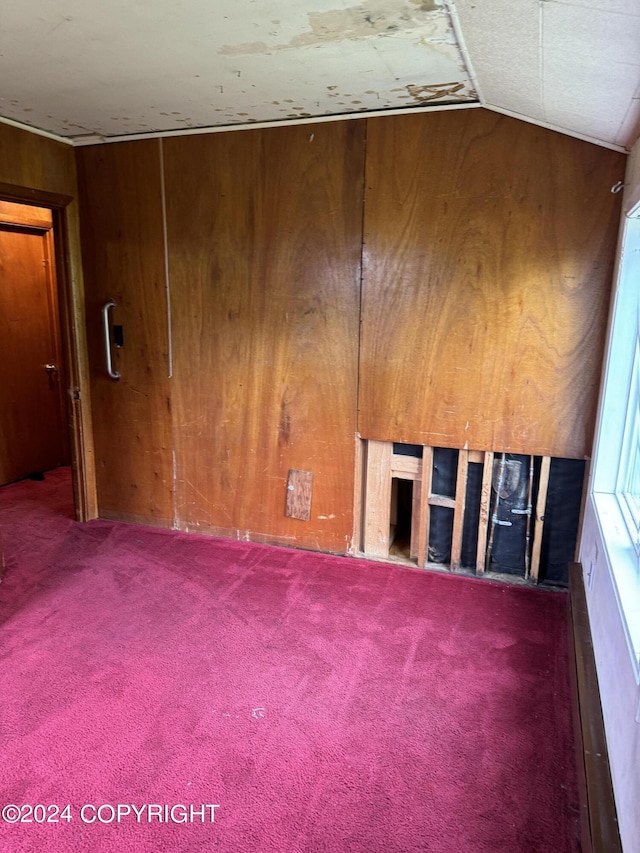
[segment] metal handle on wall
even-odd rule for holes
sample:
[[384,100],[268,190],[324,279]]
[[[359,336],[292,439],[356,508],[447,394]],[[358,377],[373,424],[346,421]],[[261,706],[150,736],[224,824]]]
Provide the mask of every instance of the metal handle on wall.
[[113,299],[109,299],[102,308],[103,326],[105,346],[106,368],[108,376],[115,381],[120,380],[120,373],[113,370],[111,347],[111,340],[109,316],[111,310],[116,307],[116,303]]

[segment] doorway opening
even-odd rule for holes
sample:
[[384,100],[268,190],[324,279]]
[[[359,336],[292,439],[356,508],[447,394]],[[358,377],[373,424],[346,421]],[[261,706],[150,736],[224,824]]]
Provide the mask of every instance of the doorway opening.
[[68,491],[68,501],[63,502],[71,516],[75,517],[71,468],[70,415],[66,400],[67,367],[61,330],[61,311],[54,235],[55,219],[51,208],[0,199],[0,267],[2,274],[0,285],[0,487],[21,480],[43,480],[49,471],[58,470],[57,478]]

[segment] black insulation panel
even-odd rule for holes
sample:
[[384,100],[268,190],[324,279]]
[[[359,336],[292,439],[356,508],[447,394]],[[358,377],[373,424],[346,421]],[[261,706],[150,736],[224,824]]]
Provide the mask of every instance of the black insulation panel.
[[586,463],[584,460],[562,459],[551,459],[549,484],[542,541],[541,556],[540,581],[566,586],[568,582],[568,564],[574,561],[578,534]]
[[[582,460],[552,459],[551,463],[542,543],[539,581],[564,586],[568,584],[568,564],[574,560],[579,524],[586,462]],[[492,551],[488,571],[524,578],[527,525],[527,509],[529,501],[529,476],[530,456],[505,454],[506,470],[497,511],[497,519],[505,523],[495,525]],[[461,562],[464,567],[475,569],[483,464],[470,462],[468,469],[466,503],[463,531]],[[453,509],[432,506],[429,535],[429,561],[450,564],[453,520]],[[435,448],[432,493],[454,497],[455,493],[458,453],[454,450]],[[529,546],[531,550],[535,529],[535,511],[542,458],[535,456]],[[490,521],[495,509],[498,474],[501,456],[496,453],[490,508]]]

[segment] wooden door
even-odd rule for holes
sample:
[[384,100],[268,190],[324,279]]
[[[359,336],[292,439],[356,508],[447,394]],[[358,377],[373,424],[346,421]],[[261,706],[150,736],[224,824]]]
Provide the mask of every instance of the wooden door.
[[[159,141],[154,140],[80,148],[77,153],[81,210],[81,224],[94,437],[98,514],[103,518],[170,526],[173,522],[173,499],[169,346],[165,273]],[[122,347],[112,346],[114,368],[121,376],[114,382],[106,372],[102,309],[110,298],[117,303],[111,314],[111,325],[122,327]]]
[[57,304],[50,252],[50,237],[48,231],[0,225],[0,485],[20,479],[34,472],[46,471],[67,462],[66,441],[61,394],[60,355],[57,316]]

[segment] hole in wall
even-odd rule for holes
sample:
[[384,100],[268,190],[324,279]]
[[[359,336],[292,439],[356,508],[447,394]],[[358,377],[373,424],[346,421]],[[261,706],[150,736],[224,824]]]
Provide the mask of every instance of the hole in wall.
[[413,496],[413,481],[393,478],[391,494],[389,552],[390,556],[400,557],[407,559],[411,559],[411,531]]
[[568,582],[567,571],[567,564],[574,560],[579,529],[583,490],[585,480],[586,462],[582,460],[555,458],[551,459],[549,487],[545,511],[545,523],[542,540],[541,553],[541,579],[549,584],[566,586]]
[[[491,452],[430,447],[428,457],[421,445],[375,442],[376,454],[363,482],[363,552],[374,557],[389,557],[421,566],[433,564],[474,572],[566,586],[568,564],[573,561],[579,527],[586,461],[505,453]],[[424,510],[422,490],[423,466],[419,460],[430,465],[428,509]],[[420,520],[426,516],[429,520],[427,531],[420,529]],[[465,488],[464,499],[455,491]],[[391,479],[384,483],[385,472]]]
[[483,463],[470,462],[468,466],[467,483],[462,541],[461,558],[461,565],[471,569],[475,568],[477,555],[480,515],[481,492],[484,467]]
[[[522,576],[524,572],[527,520],[529,457],[524,455],[506,454],[503,476],[500,480],[500,460],[495,458],[492,482],[491,516],[495,513],[494,538],[488,570],[503,574]],[[538,458],[534,467],[534,477],[538,473],[540,460]],[[497,503],[498,488],[500,498]]]
[[[441,506],[433,506],[430,513],[428,562],[448,565],[451,561],[454,512],[452,508]],[[450,448],[434,448],[433,455],[432,494],[448,498],[455,498],[458,458],[458,451]]]

